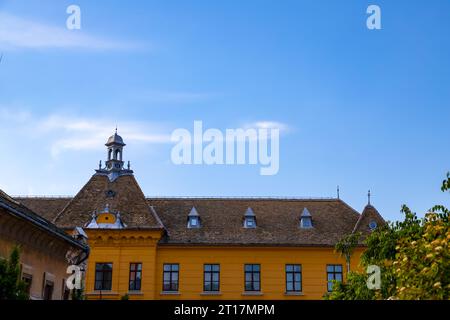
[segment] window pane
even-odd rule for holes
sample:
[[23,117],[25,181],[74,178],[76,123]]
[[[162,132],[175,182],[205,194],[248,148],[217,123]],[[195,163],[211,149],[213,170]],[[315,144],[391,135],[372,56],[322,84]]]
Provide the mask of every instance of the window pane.
[[260,291],[260,282],[254,282],[254,290],[256,291]]
[[167,264],[164,264],[164,271],[170,271],[171,269],[171,265]]
[[333,283],[332,282],[328,282],[328,289],[327,287],[328,291],[332,291],[333,287]]
[[287,281],[292,282],[293,280],[293,274],[292,273],[288,273],[286,276]]
[[293,265],[286,265],[286,271],[288,272],[292,272],[293,270]]
[[220,271],[220,265],[213,265],[213,269],[211,270],[218,272]]
[[293,291],[293,283],[291,282],[287,282],[286,290],[289,291]]
[[247,265],[249,264],[245,265],[245,271],[252,271],[252,265]]
[[297,282],[301,281],[301,274],[300,273],[296,273],[295,276],[295,281]]
[[327,272],[334,272],[334,266],[330,265],[328,266],[327,267]]
[[212,281],[217,282],[219,281],[219,274],[218,273],[214,273],[213,275],[212,273]]
[[259,271],[260,269],[260,265],[253,265],[253,271]]
[[340,281],[342,281],[342,274],[336,274],[335,276],[335,280]]
[[260,274],[258,273],[253,273],[253,280],[256,281],[260,281]]
[[330,281],[334,279],[334,274],[330,273],[328,273],[327,277],[328,281]]
[[213,283],[212,286],[212,291],[219,291],[219,283]]
[[169,272],[165,272],[164,274],[163,281],[170,281],[170,273]]
[[340,265],[336,265],[335,267],[335,271],[338,272],[342,272],[342,266]]
[[300,272],[301,270],[301,266],[299,265],[295,265],[294,268],[295,273],[296,272]]
[[294,290],[298,292],[301,291],[301,286],[299,282],[296,282],[294,285]]
[[96,272],[95,280],[97,281],[101,281],[103,278],[103,273],[101,272]]
[[204,271],[208,271],[207,272],[211,271],[211,265],[207,264],[208,265],[204,265]]
[[250,273],[246,273],[245,276],[245,281],[247,282],[251,282],[252,280],[252,274]]
[[178,272],[172,272],[172,280],[174,281],[178,281]]
[[179,269],[179,268],[178,264],[174,264],[170,266],[172,266],[172,271],[178,271]]

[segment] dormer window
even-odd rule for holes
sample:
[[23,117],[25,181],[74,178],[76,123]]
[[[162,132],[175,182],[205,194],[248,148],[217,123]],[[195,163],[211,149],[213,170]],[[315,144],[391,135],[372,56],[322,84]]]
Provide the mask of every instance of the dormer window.
[[187,227],[190,228],[200,228],[200,217],[195,207],[193,207],[190,212],[188,216],[188,222]]
[[189,223],[191,228],[193,227],[197,227],[199,224],[198,218],[196,217],[192,217],[189,219]]
[[256,228],[256,216],[251,208],[248,208],[244,216],[244,228]]
[[312,222],[312,217],[310,213],[307,208],[304,208],[300,218],[300,228],[306,229],[311,228],[313,227]]

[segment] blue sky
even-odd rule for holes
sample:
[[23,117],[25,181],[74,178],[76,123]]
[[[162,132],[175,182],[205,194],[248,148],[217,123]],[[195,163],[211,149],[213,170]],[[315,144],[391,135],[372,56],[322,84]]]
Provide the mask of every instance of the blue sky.
[[[145,194],[149,196],[239,196],[334,197],[339,184],[342,198],[360,212],[367,202],[367,189],[372,190],[372,202],[388,220],[401,219],[400,207],[404,202],[420,214],[436,203],[448,204],[448,196],[440,192],[440,183],[449,169],[450,156],[448,123],[450,119],[450,43],[450,3],[446,1],[249,1],[80,1],[0,1],[0,52],[4,53],[0,67],[0,121],[1,165],[0,188],[13,195],[74,195],[85,183],[106,153],[104,143],[117,125],[127,145],[124,156],[130,161]],[[278,124],[284,128],[280,142],[280,172],[274,176],[260,176],[258,166],[176,166],[171,162],[170,151],[173,145],[167,138],[175,128],[192,129],[194,120],[202,120],[205,127],[222,129],[244,127],[266,121]],[[368,30],[366,9],[369,4],[379,4],[382,14],[382,30]],[[67,8],[71,3],[81,7],[81,30],[66,30]]]

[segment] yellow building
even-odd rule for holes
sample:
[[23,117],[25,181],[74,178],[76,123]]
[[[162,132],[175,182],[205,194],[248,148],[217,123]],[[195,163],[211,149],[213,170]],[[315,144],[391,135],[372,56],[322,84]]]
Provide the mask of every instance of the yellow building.
[[0,259],[8,258],[14,247],[19,247],[20,253],[20,263],[21,279],[25,282],[28,295],[31,300],[62,300],[70,299],[70,292],[66,284],[68,278],[67,269],[69,265],[82,265],[84,260],[88,257],[89,249],[83,242],[75,239],[48,221],[42,218],[23,205],[0,190]]
[[[85,293],[89,299],[119,299],[126,295],[131,299],[320,299],[330,288],[331,280],[345,280],[346,272],[345,260],[334,251],[335,243],[345,235],[357,231],[367,234],[384,221],[373,206],[368,205],[361,214],[339,199],[254,199],[246,198],[232,199],[210,198],[146,198],[140,188],[129,165],[125,170],[122,158],[124,144],[122,139],[116,132],[107,142],[107,159],[105,167],[101,166],[74,198],[19,198],[22,202],[69,232],[76,227],[84,227],[91,250],[86,273]],[[360,255],[364,248],[359,246],[352,260],[351,268],[357,269]]]

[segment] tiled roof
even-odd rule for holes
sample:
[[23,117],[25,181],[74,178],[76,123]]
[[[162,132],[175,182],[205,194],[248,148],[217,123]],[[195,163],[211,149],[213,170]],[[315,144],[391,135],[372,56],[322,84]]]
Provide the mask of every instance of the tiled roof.
[[386,223],[382,216],[379,213],[372,205],[367,205],[364,209],[362,213],[355,226],[354,231],[357,232],[362,232],[363,236],[364,236],[371,232],[370,226],[369,226],[371,222],[375,222],[377,226],[380,226],[385,224]]
[[[151,199],[147,201],[156,211],[168,233],[160,244],[219,245],[258,245],[303,246],[334,246],[344,235],[352,232],[361,215],[339,199],[322,200],[307,200],[247,199]],[[193,206],[196,208],[202,223],[200,229],[191,229],[186,227],[187,217]],[[243,227],[244,214],[249,207],[256,215],[257,225],[256,229],[248,229]],[[313,229],[299,229],[300,216],[304,208],[308,209],[312,217]]]
[[[107,202],[112,210],[119,210],[124,221],[128,227],[163,227],[166,231],[166,236],[162,239],[161,244],[202,245],[258,245],[303,246],[332,246],[345,235],[355,231],[360,231],[365,235],[371,233],[368,224],[373,220],[379,225],[386,223],[373,206],[367,206],[361,215],[340,199],[282,199],[260,198],[147,198],[144,204],[142,193],[133,176],[123,176],[114,182],[110,182],[108,177],[94,176],[73,200],[65,198],[20,198],[22,202],[31,204],[39,214],[45,211],[47,215],[56,216],[67,204],[67,207],[55,222],[62,227],[84,226],[91,218],[92,211],[103,209]],[[256,229],[243,228],[243,218],[249,207],[256,216],[257,225]],[[187,228],[187,218],[194,206],[201,220],[201,228]],[[313,228],[299,228],[300,217],[305,208],[311,215]],[[106,190],[114,190],[116,194],[113,200],[106,197]]]
[[120,213],[122,221],[130,228],[152,228],[161,229],[162,227],[150,208],[147,203],[145,197],[133,175],[123,175],[112,181],[105,175],[94,174],[86,184],[79,192],[64,208],[53,220],[59,227],[66,228],[72,228],[78,226],[84,226],[91,221],[93,212],[103,210],[107,204],[111,211]]
[[29,208],[35,212],[39,213],[39,215],[52,222],[57,215],[57,214],[61,212],[64,208],[70,201],[73,197],[15,197],[14,199],[18,201]]
[[31,223],[36,227],[45,231],[69,243],[73,246],[78,247],[85,251],[89,250],[85,245],[79,242],[74,239],[64,231],[60,229],[55,225],[41,216],[31,210],[15,199],[12,198],[0,189],[0,206],[8,212],[18,218],[23,219]]

